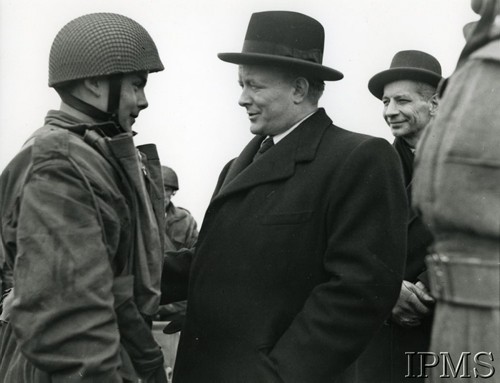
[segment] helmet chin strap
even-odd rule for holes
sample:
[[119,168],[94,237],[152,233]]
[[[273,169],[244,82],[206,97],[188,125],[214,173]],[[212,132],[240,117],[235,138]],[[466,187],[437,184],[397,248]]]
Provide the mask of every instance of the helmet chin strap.
[[107,112],[111,115],[111,119],[122,129],[123,129],[120,125],[118,118],[118,115],[120,103],[123,74],[116,74],[108,77],[109,81],[108,107]]
[[108,108],[106,112],[76,97],[69,92],[56,89],[58,92],[63,102],[75,109],[81,112],[99,122],[113,122],[121,133],[125,131],[121,126],[118,119],[118,115],[120,100],[123,74],[118,74],[107,77],[109,78]]

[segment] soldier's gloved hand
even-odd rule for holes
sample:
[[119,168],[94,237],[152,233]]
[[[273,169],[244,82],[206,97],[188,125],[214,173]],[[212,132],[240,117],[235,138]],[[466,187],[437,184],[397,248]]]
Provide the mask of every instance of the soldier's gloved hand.
[[429,293],[426,287],[420,281],[415,284],[408,281],[403,281],[399,297],[397,302],[392,311],[391,320],[403,327],[412,327],[419,326],[421,322],[421,319],[430,314],[435,300]]
[[[129,355],[135,369],[139,376],[144,379],[153,376],[161,375],[164,360],[162,351],[153,336],[150,328],[138,310],[133,300],[128,299],[115,309],[121,339],[121,343]],[[162,382],[161,377],[152,381],[154,382]],[[144,381],[149,382],[149,380]]]

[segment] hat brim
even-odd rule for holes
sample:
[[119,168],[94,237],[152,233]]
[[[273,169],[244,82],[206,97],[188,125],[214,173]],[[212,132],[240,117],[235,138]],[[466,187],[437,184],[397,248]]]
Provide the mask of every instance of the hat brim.
[[341,80],[344,76],[341,72],[317,63],[307,61],[284,56],[280,56],[267,54],[251,53],[219,53],[218,57],[223,61],[235,64],[244,65],[275,65],[299,71],[305,75],[309,75],[314,78],[325,81],[336,81]]
[[423,82],[431,85],[437,87],[443,77],[434,72],[423,69],[399,68],[393,68],[381,72],[373,76],[368,83],[368,88],[375,97],[382,99],[385,85],[392,82],[403,80],[409,80]]

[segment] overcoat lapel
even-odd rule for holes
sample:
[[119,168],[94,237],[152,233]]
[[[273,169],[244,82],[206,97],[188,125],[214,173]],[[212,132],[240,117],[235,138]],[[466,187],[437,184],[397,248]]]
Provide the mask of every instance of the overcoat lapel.
[[255,154],[259,148],[265,137],[258,135],[251,140],[243,150],[239,156],[235,159],[228,171],[223,183],[223,187],[227,185],[231,181],[239,174],[249,165],[252,163]]
[[252,162],[254,156],[264,138],[260,136],[253,138],[234,162],[229,170],[220,192],[215,197],[213,202],[245,189],[251,188],[259,184],[290,178],[295,173],[295,163],[303,161],[309,161],[314,158],[325,129],[331,124],[331,120],[321,107],[316,113],[307,119],[291,133],[256,161]]
[[[411,204],[412,192],[413,175],[414,159],[414,155],[411,151],[409,147],[404,143],[402,138],[397,137],[394,142],[393,145],[397,152],[401,161],[405,183],[407,197],[410,204]],[[417,218],[416,212],[412,209],[410,209],[409,224]]]
[[[408,200],[411,207],[412,199],[412,187],[413,179],[406,187],[406,191]],[[410,224],[415,220],[418,218],[418,214],[416,213],[415,209],[410,209],[409,214],[409,224]]]

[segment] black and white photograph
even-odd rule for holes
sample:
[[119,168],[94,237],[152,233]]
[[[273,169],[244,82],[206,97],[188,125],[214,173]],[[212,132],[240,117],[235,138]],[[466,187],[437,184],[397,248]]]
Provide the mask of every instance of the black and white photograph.
[[381,383],[500,382],[500,0],[250,0],[243,2],[224,0],[0,0],[0,383]]

